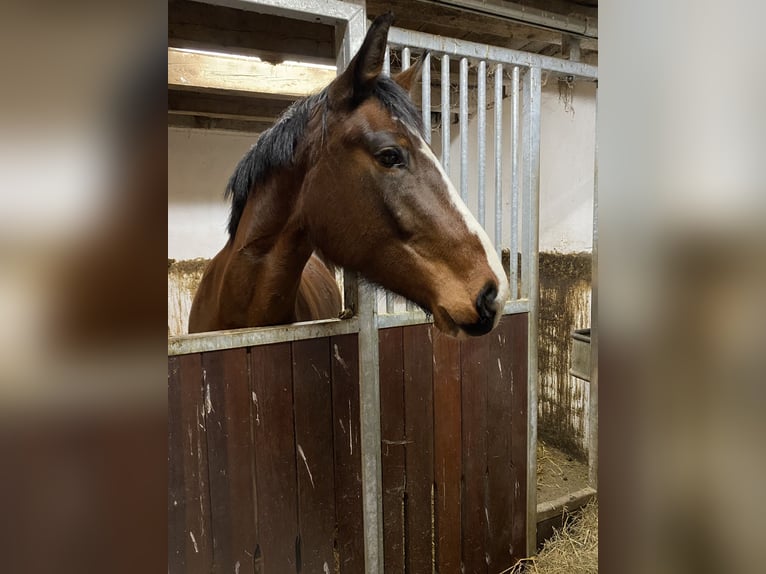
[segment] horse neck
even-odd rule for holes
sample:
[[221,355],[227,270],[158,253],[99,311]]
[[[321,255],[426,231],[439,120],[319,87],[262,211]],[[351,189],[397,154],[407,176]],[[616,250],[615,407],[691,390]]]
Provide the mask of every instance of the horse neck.
[[246,310],[245,324],[254,326],[286,323],[295,321],[295,303],[302,272],[313,250],[303,227],[300,215],[297,211],[297,200],[303,177],[290,174],[281,174],[258,186],[250,195],[231,246],[232,252],[223,281],[221,304],[225,305],[235,313]]

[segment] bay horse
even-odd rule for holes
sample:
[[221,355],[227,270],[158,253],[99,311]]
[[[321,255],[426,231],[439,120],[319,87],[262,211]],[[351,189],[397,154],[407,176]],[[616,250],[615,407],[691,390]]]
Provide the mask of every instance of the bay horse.
[[393,78],[382,74],[384,53],[393,16],[385,13],[374,20],[362,45],[346,69],[322,91],[294,103],[269,130],[265,131],[235,169],[225,194],[232,199],[227,243],[207,267],[193,302],[189,320],[189,332],[261,326],[337,317],[341,311],[341,297],[333,275],[324,261],[355,271],[365,278],[411,300],[431,314],[437,329],[454,336],[486,334],[497,325],[510,289],[502,264],[485,231],[471,215],[424,138],[422,120],[408,93],[419,75],[423,60]]

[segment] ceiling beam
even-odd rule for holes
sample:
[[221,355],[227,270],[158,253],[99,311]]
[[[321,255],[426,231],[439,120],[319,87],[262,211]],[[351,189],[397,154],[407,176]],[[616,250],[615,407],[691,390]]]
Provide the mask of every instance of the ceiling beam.
[[335,69],[319,68],[296,64],[272,64],[249,58],[226,55],[189,52],[173,48],[168,48],[168,86],[176,88],[214,90],[229,92],[242,92],[292,98],[305,96],[320,91],[336,77]]

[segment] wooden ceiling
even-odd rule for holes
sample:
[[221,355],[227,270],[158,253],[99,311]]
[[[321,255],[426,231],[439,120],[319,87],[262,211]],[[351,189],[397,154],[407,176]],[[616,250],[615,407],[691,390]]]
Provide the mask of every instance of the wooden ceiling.
[[[335,64],[335,31],[332,26],[288,19],[187,0],[170,0],[168,16],[168,54],[169,126],[261,132],[297,97],[302,95],[300,86],[290,84],[290,77],[299,76],[306,85],[325,84],[334,72],[328,69],[305,67],[300,71],[285,61],[294,61],[331,66]],[[367,0],[366,5],[369,19],[389,10],[394,12],[396,26],[428,33],[559,57],[568,57],[572,36],[548,27],[532,26],[501,16],[454,7],[461,2],[439,2],[435,0]],[[468,1],[464,3],[474,7],[478,4],[501,11],[509,6],[531,11],[554,23],[567,17],[576,22],[589,22],[596,30],[597,0],[517,0],[511,4],[502,0]],[[258,57],[262,62],[246,61],[248,85],[241,84],[242,73],[231,57],[188,54],[183,49],[189,49]],[[595,64],[598,46],[596,38],[581,36],[575,40],[579,47],[579,57],[574,50],[571,56]],[[438,71],[431,81],[438,81]]]

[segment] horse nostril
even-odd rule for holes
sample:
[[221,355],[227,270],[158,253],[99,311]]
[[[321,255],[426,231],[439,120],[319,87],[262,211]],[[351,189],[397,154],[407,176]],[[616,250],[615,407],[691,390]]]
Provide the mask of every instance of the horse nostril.
[[488,282],[482,289],[479,294],[476,301],[476,307],[479,317],[480,322],[494,320],[496,310],[494,307],[494,302],[498,293],[497,285],[493,282]]

